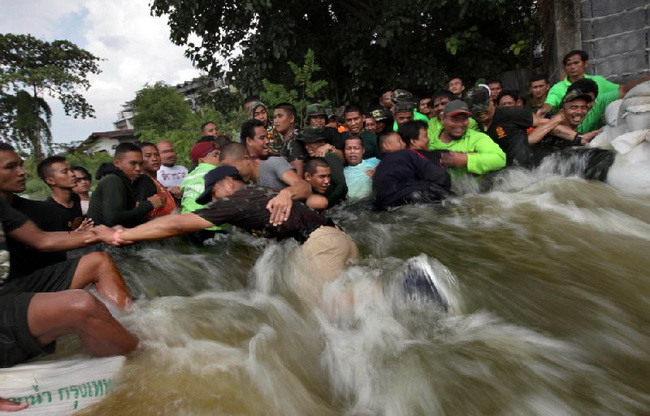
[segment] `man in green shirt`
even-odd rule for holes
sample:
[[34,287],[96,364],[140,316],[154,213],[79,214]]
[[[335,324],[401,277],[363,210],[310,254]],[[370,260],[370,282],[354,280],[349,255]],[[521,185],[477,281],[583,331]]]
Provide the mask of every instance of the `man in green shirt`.
[[196,168],[186,175],[180,187],[183,193],[183,197],[181,203],[181,213],[186,213],[193,212],[203,207],[203,205],[197,203],[195,199],[204,192],[204,177],[207,173],[215,168],[218,164],[219,149],[215,146],[213,142],[201,142],[193,146],[190,153],[192,160],[197,164]]
[[611,82],[599,75],[589,75],[584,73],[588,65],[588,55],[585,51],[579,50],[575,50],[566,54],[563,59],[563,63],[567,75],[564,79],[553,85],[549,91],[544,104],[537,115],[544,115],[552,111],[557,110],[570,85],[580,79],[587,78],[591,79],[598,85],[599,93],[604,94],[614,90],[618,90],[619,85]]
[[432,138],[429,148],[433,150],[449,150],[449,153],[441,155],[441,163],[448,168],[451,176],[458,176],[468,173],[476,175],[482,175],[489,172],[502,169],[506,164],[506,155],[501,149],[490,137],[483,133],[468,128],[469,120],[471,113],[466,103],[460,99],[449,102],[443,111],[442,123],[443,129],[438,136]]
[[577,88],[592,95],[593,100],[593,104],[582,122],[577,129],[577,133],[584,134],[599,129],[605,125],[604,114],[608,105],[617,100],[622,98],[635,86],[650,80],[650,75],[635,79],[625,84],[621,84],[617,90],[613,90],[603,93],[601,93],[596,83],[589,79],[582,79],[573,84],[571,88],[577,83],[582,83]]
[[[205,190],[204,179],[206,174],[214,169],[218,166],[219,148],[214,142],[201,142],[193,146],[190,152],[191,159],[198,165],[193,170],[186,175],[180,186],[182,192],[181,209],[181,214],[190,213],[203,208],[205,206],[195,201]],[[207,229],[188,234],[189,239],[194,243],[201,246],[205,240],[213,237],[217,231],[225,232],[229,226],[227,225],[214,226]]]
[[[456,99],[455,95],[451,92],[447,90],[439,90],[432,96],[432,118],[428,122],[428,127],[427,134],[430,140],[429,149],[432,150],[431,143],[433,137],[438,137],[442,129],[442,122],[443,110],[448,103]],[[477,122],[472,118],[470,118],[468,128],[474,130],[479,131]]]

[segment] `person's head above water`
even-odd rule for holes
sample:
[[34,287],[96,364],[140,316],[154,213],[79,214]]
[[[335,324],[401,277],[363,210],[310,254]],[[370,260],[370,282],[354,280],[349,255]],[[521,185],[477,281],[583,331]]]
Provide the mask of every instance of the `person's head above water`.
[[238,190],[242,188],[245,184],[243,179],[236,168],[232,166],[219,166],[206,174],[204,178],[205,190],[196,200],[197,203],[204,205],[214,200],[227,197],[232,195]]

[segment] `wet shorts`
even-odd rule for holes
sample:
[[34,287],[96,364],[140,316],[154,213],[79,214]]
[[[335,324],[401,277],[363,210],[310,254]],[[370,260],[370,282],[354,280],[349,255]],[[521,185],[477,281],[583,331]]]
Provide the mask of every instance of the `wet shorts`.
[[6,282],[0,291],[0,296],[11,294],[16,294],[28,292],[57,292],[69,289],[75,272],[78,266],[80,258],[74,258],[39,269],[25,276],[12,279]]
[[53,352],[54,347],[53,343],[44,348],[40,346],[31,334],[28,327],[27,314],[28,308],[34,293],[22,293],[18,295],[10,295],[0,296],[0,367],[9,367],[23,362],[31,358],[47,352]]
[[49,344],[45,347],[41,347],[34,338],[29,329],[27,312],[31,301],[35,293],[64,291],[70,288],[71,282],[78,265],[79,257],[55,264],[36,271],[26,276],[13,279],[5,284],[0,293],[0,367],[8,367],[18,364],[36,356],[54,351],[54,343]]

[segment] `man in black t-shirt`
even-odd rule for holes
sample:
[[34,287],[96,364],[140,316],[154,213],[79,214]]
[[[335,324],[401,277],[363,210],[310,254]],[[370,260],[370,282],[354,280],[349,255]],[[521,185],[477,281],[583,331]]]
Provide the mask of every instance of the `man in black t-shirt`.
[[[23,161],[13,150],[6,149],[0,149],[0,164],[16,167],[8,171],[6,176],[2,175],[7,180],[0,182],[0,197],[5,199],[12,207],[25,215],[44,231],[73,231],[71,215],[81,217],[80,203],[77,203],[77,212],[69,214],[68,209],[56,203],[50,203],[46,201],[36,201],[21,197],[16,194],[25,191],[25,181],[24,170],[20,170],[20,175],[12,175],[8,172],[18,171]],[[67,256],[65,251],[53,251],[43,252],[37,251],[12,238],[7,238],[7,244],[10,249],[13,266],[9,277],[14,278],[24,276],[54,264],[66,261]],[[39,166],[44,166],[38,171],[49,171],[50,164],[48,160],[60,160],[56,157],[45,159]],[[74,175],[72,180],[68,179],[69,185],[74,185]],[[71,171],[68,171],[65,175],[72,175]],[[56,163],[60,167],[65,167],[59,163]],[[72,193],[71,188],[67,190]]]
[[[67,250],[85,245],[85,241],[94,238],[91,233],[44,232],[22,214],[9,206],[5,199],[0,198],[0,218],[2,225],[0,232],[0,255],[2,262],[0,277],[0,367],[10,367],[46,352],[52,352],[56,338],[68,334],[78,335],[86,349],[93,355],[103,356],[129,353],[138,346],[138,339],[127,331],[110,313],[104,304],[85,290],[71,290],[85,287],[84,281],[64,270],[54,269],[45,269],[46,273],[37,273],[4,283],[10,265],[6,251],[5,240],[7,236],[39,250]],[[0,410],[12,409],[11,404],[0,398]],[[107,281],[97,283],[99,292],[105,292]],[[126,299],[129,295],[124,285],[122,297]],[[1,175],[0,182],[6,182],[7,176]]]
[[[57,215],[60,219],[60,228],[56,229],[51,229],[43,228],[47,231],[72,231],[77,229],[82,225],[83,217],[80,199],[78,195],[72,191],[76,184],[76,178],[72,169],[64,156],[51,156],[40,162],[37,167],[37,172],[39,176],[50,188],[51,194],[45,201],[51,208],[51,215]],[[88,220],[84,225],[84,228],[91,226]]]
[[[64,231],[60,235],[67,236],[70,248],[58,246],[46,246],[42,248],[36,244],[26,244],[24,240],[9,234],[7,240],[12,266],[9,273],[4,290],[11,290],[16,293],[33,291],[33,287],[41,287],[39,282],[48,280],[52,276],[60,277],[60,281],[53,281],[48,283],[50,289],[60,290],[84,288],[93,283],[99,294],[106,299],[122,307],[130,305],[130,296],[122,278],[109,254],[101,252],[90,253],[78,258],[66,260],[65,251],[86,246],[95,242],[94,235],[88,231],[68,233]],[[23,208],[27,206],[26,217],[32,216],[49,225],[56,230],[57,222],[61,220],[56,216],[50,217],[43,214],[52,209],[45,202],[33,201],[18,197],[17,193],[24,192],[26,179],[22,159],[9,144],[0,143],[0,199],[6,202]],[[58,256],[48,257],[39,251],[54,252]],[[38,223],[29,221],[33,228],[39,231]]]
[[468,91],[467,98],[474,117],[480,124],[484,132],[491,137],[493,141],[499,145],[506,155],[508,166],[532,167],[533,162],[533,154],[528,142],[527,129],[533,126],[533,114],[518,106],[506,107],[496,107],[491,100],[488,89],[483,87],[477,87]]
[[109,244],[118,245],[138,241],[162,239],[227,223],[238,227],[255,236],[273,238],[280,240],[293,238],[302,244],[302,250],[307,260],[312,266],[313,272],[320,280],[320,285],[337,277],[345,266],[348,260],[357,256],[358,252],[356,245],[346,234],[334,226],[332,221],[305,206],[302,202],[293,201],[288,210],[275,211],[273,202],[277,191],[258,186],[246,186],[237,169],[231,166],[220,166],[205,175],[205,191],[196,201],[200,204],[209,204],[193,213],[176,215],[171,218],[159,218],[134,228],[116,231],[106,227],[98,227],[92,230],[101,240]]

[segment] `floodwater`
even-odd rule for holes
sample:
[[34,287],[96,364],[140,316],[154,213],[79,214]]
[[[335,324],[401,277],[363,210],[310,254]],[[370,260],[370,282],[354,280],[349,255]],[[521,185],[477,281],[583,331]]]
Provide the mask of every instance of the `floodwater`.
[[[625,194],[601,182],[549,174],[542,169],[536,172],[511,171],[495,179],[491,192],[478,193],[465,184],[460,195],[437,206],[409,206],[390,212],[369,212],[363,203],[331,214],[356,241],[363,256],[337,280],[325,287],[321,299],[314,301],[304,293],[310,277],[296,243],[260,241],[238,232],[198,249],[180,239],[112,251],[131,289],[140,298],[133,312],[119,319],[142,338],[142,348],[129,357],[113,395],[82,414],[131,415],[210,415],[638,415],[650,409],[650,196]],[[447,313],[433,302],[406,300],[400,291],[403,271],[410,265],[428,270],[450,306]],[[59,355],[79,352],[78,343],[67,341]]]

